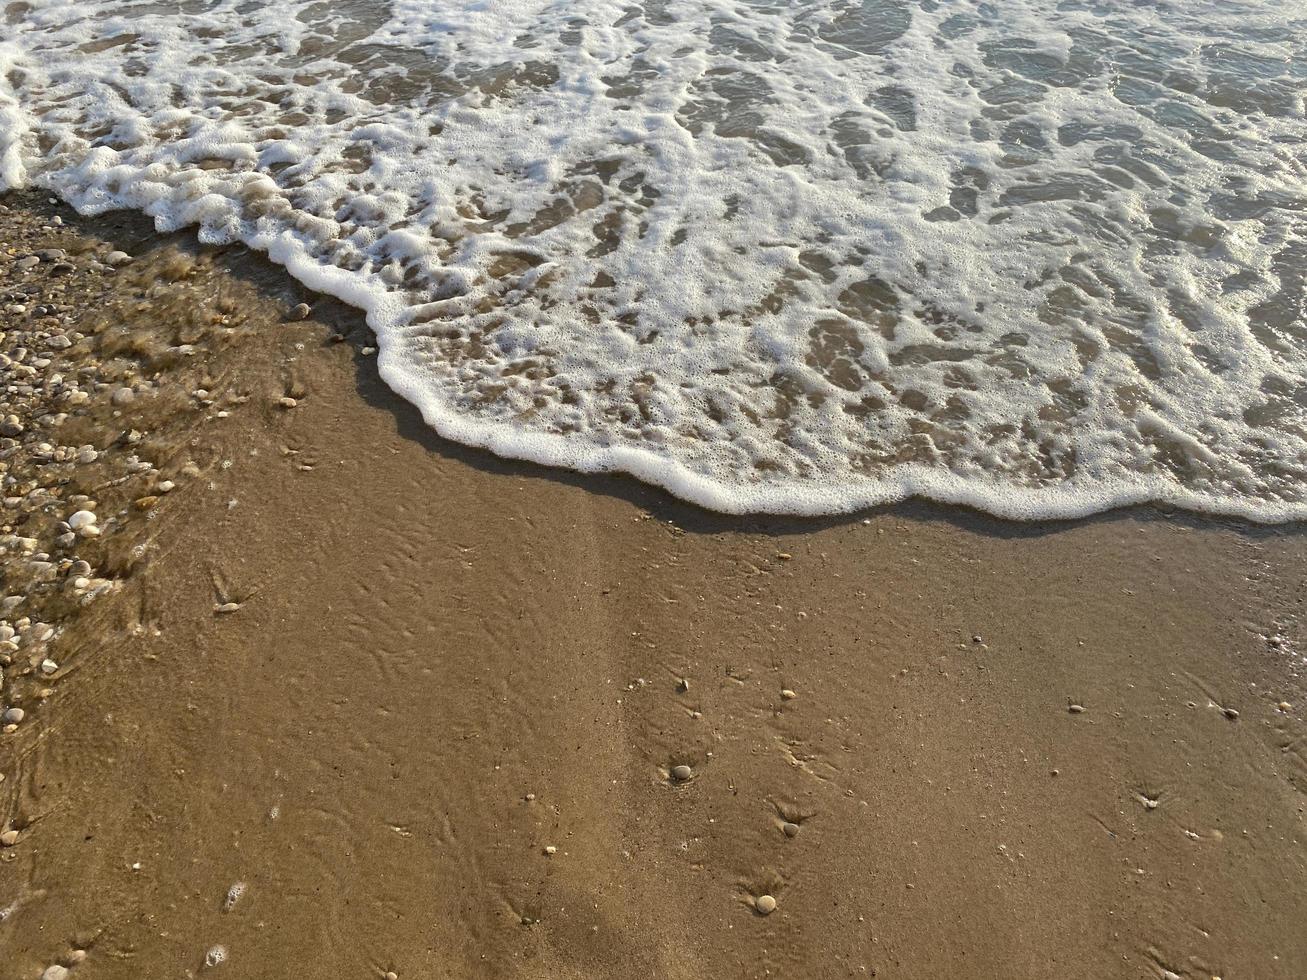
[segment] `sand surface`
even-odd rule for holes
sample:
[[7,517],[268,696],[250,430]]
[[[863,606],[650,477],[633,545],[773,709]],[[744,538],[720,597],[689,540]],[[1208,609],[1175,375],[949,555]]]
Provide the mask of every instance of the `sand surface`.
[[[35,978],[60,963],[76,978],[409,978],[1062,977],[1307,977],[1307,737],[1302,615],[1307,552],[1301,527],[1262,528],[1145,508],[1074,523],[1019,525],[919,503],[825,522],[718,518],[622,478],[583,478],[499,460],[443,442],[379,381],[359,314],[303,289],[244,249],[205,250],[127,214],[85,221],[37,196],[8,195],[0,220],[0,282],[6,402],[25,430],[2,441],[4,595],[11,595],[1,705],[24,713],[0,738],[0,826],[18,833],[0,852],[0,980]],[[58,522],[90,502],[101,534],[70,541]],[[56,447],[95,446],[93,463],[58,463]],[[48,247],[66,252],[20,268],[22,258]],[[115,270],[104,261],[113,249],[132,257]]]

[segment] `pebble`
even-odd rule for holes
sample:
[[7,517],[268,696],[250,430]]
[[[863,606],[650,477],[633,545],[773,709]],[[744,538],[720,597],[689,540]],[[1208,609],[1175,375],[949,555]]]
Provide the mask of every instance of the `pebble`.
[[1292,707],[1290,703],[1286,701],[1281,701],[1277,706],[1281,712],[1286,713],[1290,711]]
[[798,824],[791,822],[785,822],[782,826],[782,830],[786,836],[792,838],[798,835],[800,828]]
[[15,262],[15,267],[23,271],[33,268],[41,262],[40,258],[34,255],[30,255],[20,259]]
[[67,968],[61,965],[51,965],[42,973],[42,980],[67,980],[70,972]]
[[302,320],[307,318],[311,313],[311,307],[306,303],[301,303],[294,306],[290,312],[291,319]]
[[158,484],[157,488],[160,493],[167,493],[175,488],[175,482],[168,480],[164,480]]
[[216,613],[223,614],[232,613],[240,609],[240,604],[235,602],[228,602],[214,606],[214,610]]
[[114,391],[111,397],[111,403],[116,406],[123,406],[128,404],[135,398],[135,393],[130,387],[120,387]]
[[384,974],[383,980],[398,980],[398,975],[393,971],[389,971]]
[[780,693],[782,698],[786,700],[791,700],[797,698],[797,693],[790,689],[782,689]]
[[224,899],[223,906],[224,911],[231,911],[236,905],[246,890],[246,884],[239,881],[230,886]]
[[40,668],[42,673],[48,676],[57,672],[59,668],[57,663],[51,659],[47,658],[41,661]]
[[126,264],[132,262],[132,257],[123,251],[115,250],[108,253],[105,257],[105,263],[112,267],[118,267]]
[[1085,709],[1083,705],[1073,703],[1068,706],[1068,711],[1073,714],[1083,713]]
[[0,845],[7,847],[15,846],[19,838],[19,831],[11,829],[0,833]]
[[24,427],[19,419],[16,415],[11,414],[4,417],[0,424],[0,434],[11,437],[17,437],[23,433]]
[[98,520],[97,516],[93,511],[85,510],[79,510],[71,515],[67,520],[68,527],[74,531],[80,531],[85,528],[96,524]]
[[224,946],[220,945],[215,945],[208,950],[205,956],[205,965],[210,968],[218,966],[227,959],[227,952]]
[[693,776],[693,771],[691,767],[687,765],[682,764],[672,767],[671,772],[672,778],[677,781],[689,781]]
[[777,905],[776,899],[767,893],[758,897],[755,902],[755,906],[760,913],[764,915],[768,915],[776,909]]
[[688,679],[682,678],[677,681],[676,690],[679,693],[686,693],[689,689],[689,684]]
[[1222,710],[1225,717],[1230,720],[1236,720],[1240,717],[1240,712],[1234,708],[1226,707],[1222,709]]
[[297,400],[288,396],[278,398],[277,404],[284,409],[291,409],[297,406]]
[[0,722],[7,725],[12,724],[18,724],[22,722],[25,716],[24,709],[17,707],[10,707],[0,715]]
[[544,853],[549,856],[551,856],[557,853],[557,847],[552,845],[544,847]]

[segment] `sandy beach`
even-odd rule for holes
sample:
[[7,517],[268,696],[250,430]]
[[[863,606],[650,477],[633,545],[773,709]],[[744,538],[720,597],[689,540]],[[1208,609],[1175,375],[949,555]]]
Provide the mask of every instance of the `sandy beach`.
[[826,520],[721,518],[622,477],[588,477],[509,462],[444,442],[377,378],[372,336],[358,311],[309,292],[245,247],[207,248],[125,212],[87,220],[37,193],[0,198],[0,284],[3,686],[0,690],[0,980],[225,976],[246,978],[955,977],[1300,978],[1307,974],[1307,737],[1302,618],[1307,551],[1300,525],[1259,526],[1146,507],[1075,522],[1017,524],[921,502]]

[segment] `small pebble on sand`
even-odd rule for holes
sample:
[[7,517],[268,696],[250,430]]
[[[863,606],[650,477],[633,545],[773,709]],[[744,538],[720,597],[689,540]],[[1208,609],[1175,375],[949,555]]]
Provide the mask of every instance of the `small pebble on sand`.
[[676,690],[679,693],[686,693],[689,689],[689,684],[687,678],[681,678],[677,681]]
[[205,966],[212,968],[217,966],[224,962],[227,958],[227,952],[224,946],[220,945],[215,945],[208,950],[205,956]]
[[557,846],[549,845],[544,848],[544,853],[549,856],[554,856],[557,852]]
[[800,830],[800,826],[798,824],[791,822],[785,822],[782,826],[783,833],[790,838],[797,836]]
[[692,767],[682,764],[674,766],[671,770],[671,776],[676,781],[683,782],[692,779],[693,775]]
[[216,605],[214,608],[215,613],[222,614],[227,614],[235,612],[241,608],[240,604],[235,602],[228,602]]
[[42,673],[48,676],[58,672],[58,664],[51,659],[47,658],[41,661],[40,668]]
[[1239,711],[1230,707],[1225,707],[1221,710],[1226,718],[1232,721],[1238,719],[1240,715]]
[[758,912],[764,915],[768,915],[776,909],[777,905],[776,899],[767,893],[758,897],[755,902],[755,906]]
[[115,406],[124,406],[132,402],[135,396],[135,392],[130,387],[120,387],[113,392],[111,396],[111,403]]
[[294,306],[290,312],[291,319],[298,320],[306,319],[311,313],[311,307],[306,303],[301,303]]
[[14,846],[17,842],[20,836],[17,830],[10,829],[0,833],[0,845],[7,847]]
[[21,723],[25,716],[24,709],[18,707],[10,707],[0,715],[0,722],[6,725]]
[[288,396],[278,398],[277,404],[284,409],[291,409],[296,407],[298,403],[296,399]]
[[1292,705],[1286,701],[1281,701],[1277,706],[1279,711],[1283,713],[1288,713],[1292,709]]
[[224,898],[223,905],[223,911],[232,911],[246,890],[246,883],[239,881],[230,886]]
[[1068,711],[1073,714],[1083,713],[1085,711],[1085,707],[1077,703],[1068,704]]
[[797,698],[797,694],[794,690],[786,688],[781,690],[781,697],[785,700],[792,700]]
[[65,966],[55,964],[48,967],[42,974],[42,980],[67,980],[70,972]]
[[119,250],[115,250],[108,253],[105,257],[105,263],[112,267],[118,267],[132,262],[131,256],[124,252]]
[[383,980],[398,980],[398,975],[393,971],[389,971],[384,974]]

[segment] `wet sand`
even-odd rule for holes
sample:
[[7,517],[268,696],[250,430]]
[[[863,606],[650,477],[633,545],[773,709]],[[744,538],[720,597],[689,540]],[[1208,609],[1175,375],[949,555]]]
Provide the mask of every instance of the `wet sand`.
[[[919,503],[828,521],[719,518],[623,478],[587,478],[506,462],[444,442],[380,382],[360,315],[302,288],[243,248],[205,249],[123,213],[86,221],[38,196],[7,195],[0,218],[0,280],[6,403],[24,430],[2,442],[5,613],[3,706],[24,713],[0,738],[0,819],[12,842],[0,848],[0,978],[35,978],[60,963],[76,978],[609,977],[1301,977],[1307,974],[1307,737],[1302,615],[1307,550],[1301,527],[1264,528],[1145,508],[1078,522],[1018,525]],[[98,536],[58,525],[92,503]]]

